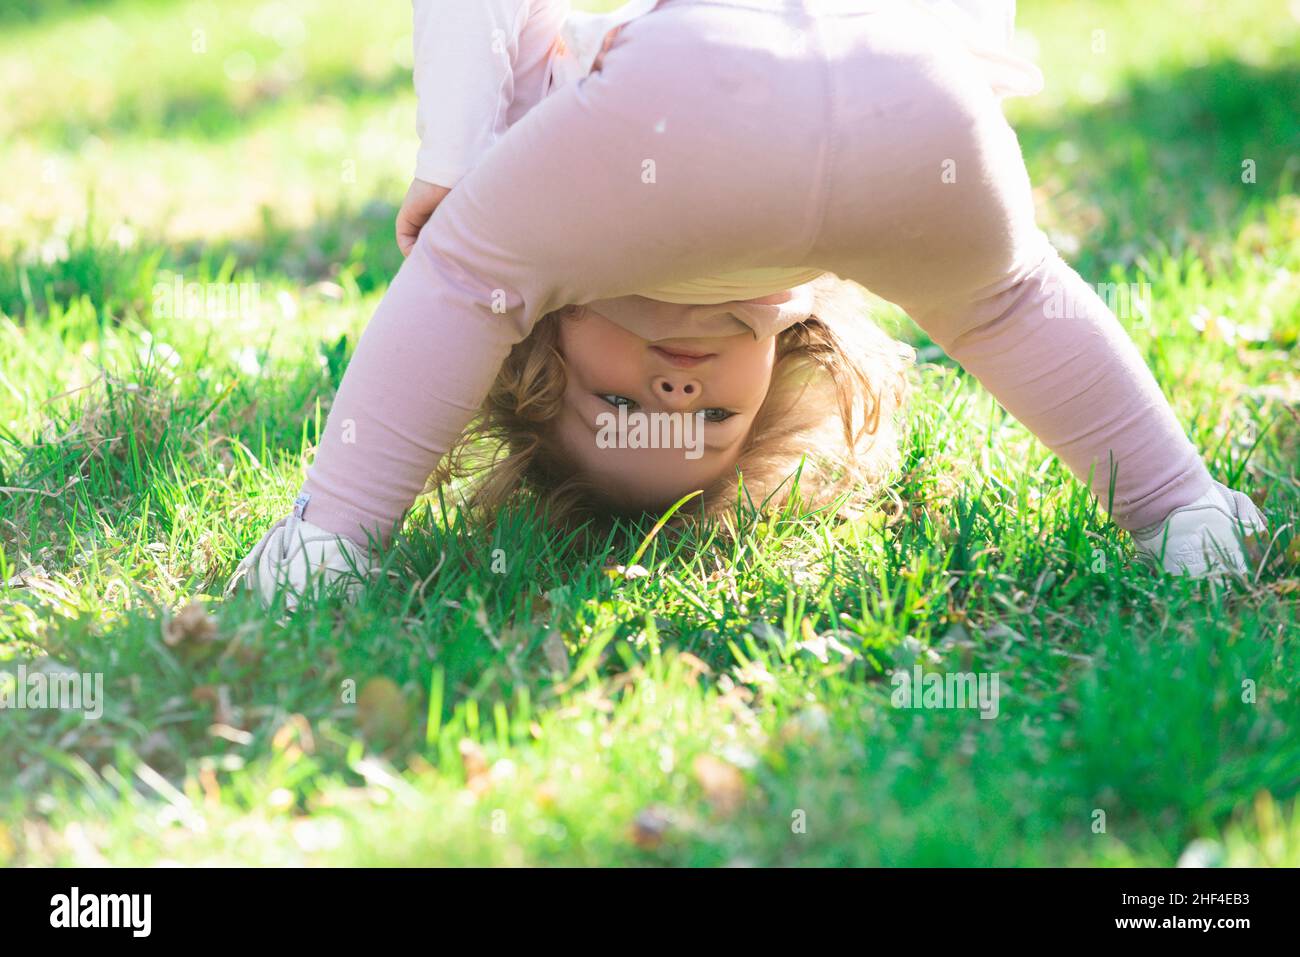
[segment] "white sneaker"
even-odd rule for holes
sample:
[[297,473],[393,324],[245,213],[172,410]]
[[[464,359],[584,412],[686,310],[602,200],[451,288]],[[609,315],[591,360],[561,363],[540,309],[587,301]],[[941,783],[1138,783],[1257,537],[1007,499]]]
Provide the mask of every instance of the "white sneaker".
[[1214,482],[1206,493],[1191,504],[1175,509],[1159,524],[1131,533],[1138,552],[1172,574],[1186,574],[1195,578],[1216,577],[1228,573],[1244,574],[1249,569],[1242,537],[1265,531],[1265,518],[1247,495]]
[[227,586],[226,595],[232,594],[240,584],[256,593],[264,607],[269,607],[278,592],[284,591],[287,610],[295,610],[301,597],[337,585],[342,589],[348,601],[356,601],[374,570],[374,563],[367,551],[348,539],[309,523],[300,516],[305,503],[301,498],[295,504],[294,513],[276,523],[240,563]]

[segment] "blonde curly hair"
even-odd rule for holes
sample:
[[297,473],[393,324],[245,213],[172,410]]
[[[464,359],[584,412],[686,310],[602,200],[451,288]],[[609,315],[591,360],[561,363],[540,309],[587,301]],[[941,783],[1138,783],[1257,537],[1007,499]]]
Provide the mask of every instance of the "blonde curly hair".
[[[719,479],[678,514],[684,519],[718,516],[736,508],[739,489],[753,502],[780,507],[795,493],[804,504],[825,505],[846,494],[850,500],[870,498],[899,463],[899,413],[907,394],[907,372],[914,359],[913,349],[888,337],[869,317],[869,307],[860,288],[830,275],[816,281],[813,315],[778,334],[770,387],[735,465],[735,472]],[[625,508],[576,470],[558,440],[553,424],[561,412],[566,384],[565,361],[559,347],[559,325],[579,313],[578,307],[567,307],[542,318],[528,337],[510,351],[478,416],[441,463],[431,482],[440,485],[469,480],[461,495],[468,509],[487,521],[520,493],[534,495],[556,525],[571,527],[593,520],[641,516],[644,511]]]

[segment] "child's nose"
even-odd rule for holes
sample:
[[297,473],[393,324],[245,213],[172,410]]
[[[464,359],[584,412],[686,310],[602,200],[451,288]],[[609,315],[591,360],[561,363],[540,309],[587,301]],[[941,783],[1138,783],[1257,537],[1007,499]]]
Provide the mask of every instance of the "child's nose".
[[702,395],[702,386],[699,381],[685,376],[657,376],[650,382],[653,393],[669,411],[688,411],[691,406],[699,401]]

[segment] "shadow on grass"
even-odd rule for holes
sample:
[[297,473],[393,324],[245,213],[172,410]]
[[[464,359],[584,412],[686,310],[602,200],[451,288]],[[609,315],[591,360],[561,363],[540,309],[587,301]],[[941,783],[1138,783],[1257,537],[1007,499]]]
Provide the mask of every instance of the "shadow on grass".
[[1075,234],[1081,245],[1076,260],[1085,271],[1119,262],[1126,265],[1142,252],[1165,249],[1175,252],[1188,248],[1210,255],[1233,240],[1247,221],[1259,217],[1264,206],[1293,191],[1300,174],[1300,125],[1295,122],[1296,103],[1300,103],[1300,69],[1293,65],[1263,68],[1230,59],[1138,80],[1119,91],[1115,100],[1016,125],[1034,184],[1045,192],[1050,221],[1065,218],[1064,230]]
[[342,69],[316,73],[290,81],[268,78],[258,84],[255,96],[244,103],[231,98],[226,87],[187,91],[174,89],[161,102],[151,97],[128,98],[118,103],[106,120],[89,122],[85,116],[60,125],[53,131],[64,142],[78,142],[87,135],[128,134],[165,138],[181,135],[214,143],[237,136],[273,112],[290,107],[309,108],[326,100],[342,100],[358,104],[367,102],[377,113],[389,105],[396,96],[411,90],[410,72],[396,67],[381,76],[370,78]]
[[183,274],[185,281],[210,282],[220,276],[238,274],[262,284],[278,280],[305,285],[326,280],[337,281],[346,273],[348,283],[364,294],[386,287],[403,262],[393,236],[397,205],[374,199],[359,207],[341,207],[319,213],[310,228],[282,225],[266,213],[258,235],[179,243],[144,242],[126,250],[110,242],[92,221],[68,239],[66,255],[46,256],[33,247],[20,248],[13,257],[0,261],[0,311],[20,321],[38,321],[55,307],[64,307],[86,296],[99,312],[102,322],[111,322],[128,313],[149,316],[156,282],[170,283],[172,274]]
[[126,135],[161,139],[181,137],[216,143],[238,136],[272,113],[290,108],[305,110],[328,100],[366,104],[378,113],[391,104],[395,96],[412,90],[410,72],[396,67],[380,76],[367,78],[343,67],[294,79],[268,77],[259,81],[251,97],[233,98],[230,85],[210,77],[190,87],[172,83],[168,89],[154,89],[116,99],[108,115],[82,111],[81,104],[58,112],[41,121],[22,125],[18,133],[32,134],[70,149],[78,148],[88,136],[109,139]]
[[270,377],[247,375],[213,361],[209,370],[203,355],[176,372],[152,355],[127,369],[103,369],[98,377],[76,393],[51,405],[37,434],[16,434],[0,427],[0,520],[4,544],[19,554],[33,554],[32,542],[42,542],[52,568],[61,569],[73,550],[83,548],[106,528],[120,532],[134,524],[154,542],[184,534],[189,494],[211,494],[200,487],[214,483],[232,493],[242,483],[253,485],[278,474],[280,464],[317,439],[317,403],[326,410],[338,380],[309,360]]

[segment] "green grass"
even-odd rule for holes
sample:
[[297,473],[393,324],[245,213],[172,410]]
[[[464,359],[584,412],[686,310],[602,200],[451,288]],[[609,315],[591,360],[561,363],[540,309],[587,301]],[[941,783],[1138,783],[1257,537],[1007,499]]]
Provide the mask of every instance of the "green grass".
[[[415,151],[406,5],[376,5],[359,21],[344,2],[102,3],[10,4],[0,26],[0,585],[0,672],[25,664],[104,673],[106,706],[98,722],[58,711],[0,711],[0,863],[697,864],[1169,865],[1188,849],[1228,864],[1300,865],[1300,536],[1300,376],[1294,358],[1300,336],[1299,23],[1284,0],[1216,4],[1022,3],[1021,25],[1036,39],[1049,86],[1040,98],[1009,104],[1040,196],[1040,218],[1088,281],[1150,283],[1151,309],[1124,319],[1215,474],[1261,500],[1277,539],[1256,575],[1224,586],[1162,578],[1131,561],[1131,547],[1055,460],[933,349],[918,372],[902,471],[878,509],[859,519],[738,509],[733,541],[702,531],[659,534],[641,559],[649,577],[616,581],[603,568],[628,563],[649,528],[623,529],[601,544],[566,541],[521,506],[488,532],[429,502],[415,512],[382,581],[355,606],[321,599],[288,619],[219,593],[235,562],[288,507],[348,354],[398,263],[391,220]],[[892,707],[890,671],[915,666],[998,674],[1000,715]],[[188,282],[257,283],[259,310],[230,320],[157,315],[155,287],[179,274]],[[924,349],[927,341],[900,315],[882,308],[882,321]]]

